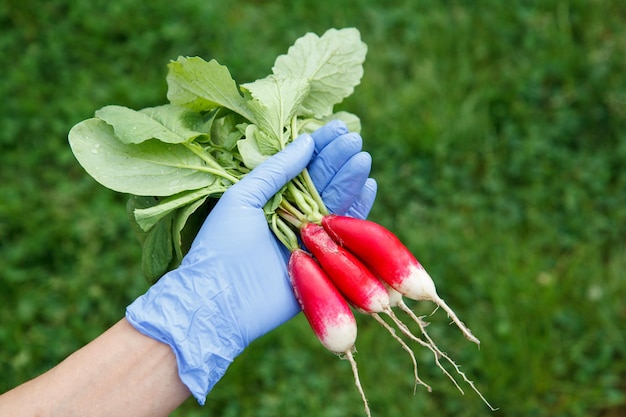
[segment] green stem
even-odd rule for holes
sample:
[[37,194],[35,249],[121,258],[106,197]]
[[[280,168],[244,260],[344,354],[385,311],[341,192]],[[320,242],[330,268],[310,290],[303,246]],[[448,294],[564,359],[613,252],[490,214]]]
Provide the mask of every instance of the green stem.
[[271,219],[270,226],[272,230],[277,237],[285,246],[291,252],[298,248],[299,246],[298,240],[296,235],[290,227],[275,212]]
[[[314,184],[306,167],[299,176],[303,178],[304,184],[303,191],[307,192],[311,196],[315,202],[321,215],[328,215],[329,212]],[[292,140],[295,140],[298,134],[297,123],[297,116],[294,116],[291,120],[291,132]]]
[[294,116],[291,120],[291,131],[292,141],[296,139],[298,133],[297,124],[297,116]]
[[208,154],[204,150],[199,144],[195,143],[183,143],[184,146],[195,154],[207,163],[208,167],[203,168],[198,170],[206,172],[219,176],[228,180],[234,183],[238,183],[239,179],[231,174],[227,171],[216,161]]
[[310,195],[315,201],[317,204],[318,208],[322,215],[326,215],[330,214],[324,202],[316,188],[313,182],[307,169],[305,168],[300,175],[304,181],[306,189],[307,189]]
[[291,182],[287,186],[287,190],[290,196],[294,201],[298,208],[303,211],[305,215],[307,215],[315,210],[304,197],[303,193],[296,187],[295,183]]
[[294,206],[288,201],[287,200],[283,198],[281,202],[279,207],[285,212],[288,213],[295,218],[302,222],[306,221],[306,216],[302,213]]
[[296,187],[300,192],[305,201],[313,208],[313,212],[321,214],[320,202],[325,209],[323,201],[319,201],[314,198],[310,189],[303,183],[302,178],[302,173],[297,177],[292,180],[292,181]]
[[295,216],[294,216],[283,208],[279,207],[276,212],[283,219],[298,229],[300,229],[305,221],[304,219],[300,219]]
[[307,221],[317,223],[321,222],[323,216],[321,212],[318,204],[311,196],[309,190],[300,190],[298,186],[299,181],[295,180],[295,181],[292,180],[287,186],[287,193],[284,195],[291,198],[306,217]]

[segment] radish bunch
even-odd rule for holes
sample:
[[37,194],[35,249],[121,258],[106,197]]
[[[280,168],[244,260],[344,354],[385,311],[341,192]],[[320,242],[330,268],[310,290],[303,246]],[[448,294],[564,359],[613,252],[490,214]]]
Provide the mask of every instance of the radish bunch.
[[[351,131],[360,132],[360,119],[352,113],[334,110],[334,106],[350,96],[361,80],[367,48],[356,28],[331,29],[319,36],[310,32],[296,40],[286,53],[277,57],[269,75],[251,82],[238,85],[227,68],[213,59],[206,61],[199,57],[180,57],[167,65],[168,104],[137,110],[115,105],[106,106],[72,128],[68,137],[74,155],[89,174],[104,186],[129,195],[128,209],[133,228],[142,245],[142,269],[151,283],[180,264],[207,213],[228,188],[239,181],[266,159],[281,150],[303,133],[311,133],[332,120],[342,120]],[[275,235],[291,252],[289,270],[295,294],[316,335],[326,348],[350,360],[358,389],[370,414],[353,355],[357,332],[353,310],[370,315],[410,354],[414,369],[415,383],[431,388],[418,377],[416,360],[412,350],[396,332],[432,351],[438,366],[454,381],[439,361],[443,357],[479,393],[451,359],[437,347],[425,330],[426,323],[409,309],[402,299],[431,300],[445,311],[471,342],[480,343],[440,297],[430,276],[396,236],[376,223],[329,214],[306,168],[277,193],[264,207],[268,224]],[[394,313],[394,308],[404,311],[419,327],[422,336],[415,336]],[[395,328],[380,316],[392,321]]]
[[[380,313],[388,316],[402,334],[433,352],[437,366],[462,390],[454,379],[440,363],[440,358],[445,358],[486,403],[491,407],[473,384],[450,358],[437,347],[425,330],[426,322],[415,315],[403,301],[403,297],[415,300],[430,300],[443,309],[468,339],[477,344],[481,343],[458,318],[452,310],[437,293],[434,282],[419,262],[400,240],[389,230],[374,222],[345,216],[326,214],[318,222],[300,221],[284,213],[283,217],[296,227],[304,247],[291,248],[288,270],[295,295],[312,329],[319,340],[329,351],[344,356],[350,361],[356,385],[363,400],[367,416],[371,415],[367,400],[361,385],[354,356],[357,333],[357,325],[352,310],[370,315],[394,337],[410,355],[414,366],[415,383],[432,389],[417,376],[417,363],[412,350],[395,332],[394,328],[381,318]],[[394,313],[392,307],[398,307],[417,323],[424,338],[417,337]]]

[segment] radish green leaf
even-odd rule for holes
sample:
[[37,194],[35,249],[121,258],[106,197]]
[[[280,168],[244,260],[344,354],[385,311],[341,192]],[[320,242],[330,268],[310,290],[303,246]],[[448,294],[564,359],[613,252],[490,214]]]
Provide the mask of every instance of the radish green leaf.
[[298,108],[308,92],[309,85],[307,80],[296,78],[279,78],[271,74],[270,76],[241,86],[250,92],[253,98],[248,105],[254,113],[259,127],[266,135],[266,140],[259,144],[259,148],[264,155],[271,155],[284,148],[290,137],[285,128],[296,114]]
[[169,144],[154,140],[150,140],[137,144],[125,144],[119,141],[115,135],[112,127],[100,119],[92,118],[79,123],[72,128],[69,134],[69,141],[75,156],[88,173],[97,181],[110,189],[124,193],[149,196],[168,196],[187,190],[192,190],[210,186],[221,187],[220,178],[207,171],[207,167],[203,159],[183,145]]
[[[70,130],[68,138],[72,151],[87,173],[104,186],[116,191],[129,194],[128,209],[132,227],[142,246],[142,268],[149,281],[154,282],[168,270],[178,266],[214,202],[231,186],[270,156],[280,151],[299,134],[312,132],[332,119],[342,119],[352,131],[361,131],[358,116],[345,112],[333,113],[333,107],[351,94],[362,78],[364,61],[367,50],[356,28],[330,29],[320,37],[310,32],[297,40],[287,53],[276,58],[270,75],[238,86],[227,68],[214,60],[206,61],[199,57],[180,57],[168,64],[167,83],[167,104],[136,110],[117,105],[106,106],[97,111],[94,117],[78,123]],[[293,198],[293,190],[284,194],[284,187],[264,208],[270,226],[284,244],[288,227],[277,222],[277,207]]]
[[172,104],[180,105],[198,111],[204,111],[219,107],[225,107],[243,116],[252,122],[255,118],[248,108],[246,101],[239,91],[227,68],[214,60],[208,62],[198,57],[180,57],[169,64],[169,71],[166,78],[168,85],[167,97]]
[[116,137],[122,142],[127,144],[143,142],[150,139],[156,139],[168,143],[179,143],[186,142],[196,139],[205,134],[194,130],[202,127],[203,121],[201,115],[186,108],[172,105],[166,105],[148,108],[137,111],[122,106],[110,105],[97,110],[94,116],[103,120],[113,127]]
[[217,188],[219,187],[207,187],[201,189],[182,192],[162,200],[157,204],[147,208],[135,209],[134,213],[136,221],[140,228],[145,231],[149,231],[159,220],[168,214],[184,206],[195,202],[196,201],[205,199],[209,195],[221,195],[228,187]]
[[340,29],[330,29],[320,37],[312,33],[308,33],[299,39],[289,49],[287,54],[279,56],[276,60],[273,69],[273,73],[280,77],[308,80],[310,84],[310,91],[301,106],[301,114],[319,118],[330,115],[334,106],[353,93],[355,86],[359,84],[363,74],[363,64],[367,50],[366,44],[361,41],[358,30],[353,28]]

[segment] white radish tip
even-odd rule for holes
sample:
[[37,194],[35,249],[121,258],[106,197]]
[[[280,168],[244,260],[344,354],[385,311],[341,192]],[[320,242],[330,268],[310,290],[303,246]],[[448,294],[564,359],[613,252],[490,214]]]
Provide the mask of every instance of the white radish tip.
[[320,336],[320,340],[325,347],[332,352],[339,354],[349,350],[354,349],[354,345],[357,337],[357,329],[353,317],[349,316],[335,318],[334,323],[326,323],[323,335]]
[[396,289],[408,298],[416,300],[432,300],[438,297],[434,282],[426,270],[419,266],[412,265],[406,278],[402,280],[400,287]]
[[475,337],[463,322],[459,319],[455,313],[437,293],[434,282],[428,273],[420,266],[412,266],[409,275],[401,284],[407,289],[401,288],[398,290],[408,298],[416,300],[429,300],[433,302],[443,309],[462,332],[467,339],[475,344],[480,345],[480,341]]

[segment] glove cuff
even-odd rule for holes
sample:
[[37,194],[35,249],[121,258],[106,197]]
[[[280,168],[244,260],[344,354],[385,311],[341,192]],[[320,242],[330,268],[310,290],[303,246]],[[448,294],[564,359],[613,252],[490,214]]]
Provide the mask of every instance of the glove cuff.
[[139,297],[127,307],[126,318],[133,327],[143,334],[170,346],[175,355],[180,379],[188,388],[199,404],[204,405],[208,393],[223,375],[236,356],[240,354],[248,344],[248,340],[243,337],[233,310],[233,295],[230,286],[221,287],[213,280],[203,280],[197,283],[196,275],[182,267],[165,275],[143,295]]

